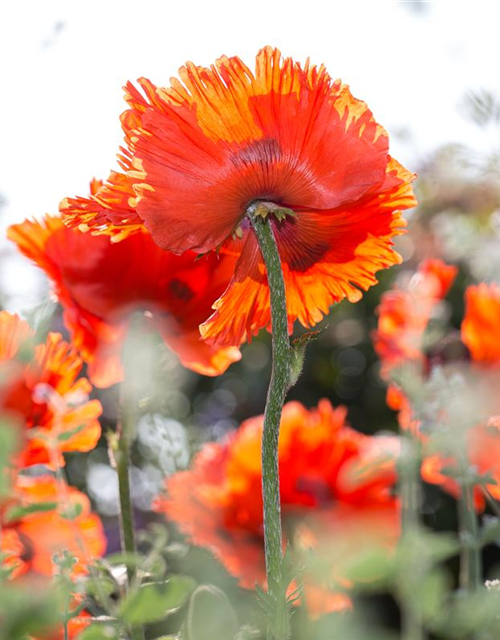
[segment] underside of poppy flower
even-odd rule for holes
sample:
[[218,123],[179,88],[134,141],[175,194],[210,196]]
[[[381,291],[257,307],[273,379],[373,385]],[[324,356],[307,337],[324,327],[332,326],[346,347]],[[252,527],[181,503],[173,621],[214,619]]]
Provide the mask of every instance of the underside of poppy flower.
[[95,198],[92,206],[82,209],[77,199],[63,201],[62,212],[71,224],[120,238],[144,224],[159,247],[175,253],[219,251],[239,256],[233,280],[215,306],[215,314],[201,327],[205,341],[236,346],[270,324],[269,295],[265,269],[257,242],[244,217],[250,205],[261,200],[291,214],[271,216],[285,275],[290,329],[297,318],[306,328],[317,323],[334,303],[344,298],[355,301],[376,282],[375,273],[400,261],[391,241],[405,227],[399,211],[416,205],[410,184],[414,176],[388,155],[388,135],[376,122],[366,104],[352,96],[347,86],[329,76],[325,68],[281,58],[279,50],[267,47],[258,52],[254,73],[237,57],[218,59],[210,69],[187,63],[167,88],[158,88],[146,79],[139,80],[141,91],[129,83],[126,87],[126,99],[130,108],[121,116],[127,148],[120,158],[133,194],[125,202],[109,194],[123,191],[112,176],[107,186],[109,192]]

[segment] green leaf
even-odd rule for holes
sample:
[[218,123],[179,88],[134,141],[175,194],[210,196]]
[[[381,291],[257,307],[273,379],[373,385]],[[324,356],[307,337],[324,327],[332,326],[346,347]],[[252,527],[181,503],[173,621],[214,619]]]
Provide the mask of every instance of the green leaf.
[[85,424],[81,424],[75,428],[58,434],[57,438],[59,442],[64,442],[69,440],[83,430],[85,426]]
[[119,640],[118,632],[116,628],[108,623],[94,623],[88,627],[78,636],[78,640]]
[[215,586],[202,585],[195,590],[190,601],[187,622],[187,634],[188,640],[229,640],[233,640],[238,628],[236,614],[226,595]]
[[496,542],[500,539],[500,519],[493,517],[485,517],[483,520],[483,525],[480,532],[479,539],[481,546],[484,546]]
[[175,576],[164,582],[156,582],[144,584],[136,591],[131,593],[123,602],[120,608],[120,615],[126,623],[134,625],[147,624],[161,620],[184,605],[196,585],[193,578],[182,576]]
[[42,513],[51,511],[56,509],[58,505],[57,502],[42,502],[22,507],[24,506],[15,506],[8,509],[4,520],[8,523],[21,519],[28,515],[36,513]]
[[[0,469],[4,470],[7,469],[10,464],[12,457],[18,448],[19,442],[19,435],[18,431],[7,423],[2,421],[0,424]],[[0,474],[0,497],[8,495],[10,488],[10,474],[2,471]]]
[[431,621],[437,619],[441,613],[445,604],[446,593],[450,586],[450,582],[446,573],[441,570],[435,570],[428,574],[419,586],[419,595],[421,609],[424,619]]

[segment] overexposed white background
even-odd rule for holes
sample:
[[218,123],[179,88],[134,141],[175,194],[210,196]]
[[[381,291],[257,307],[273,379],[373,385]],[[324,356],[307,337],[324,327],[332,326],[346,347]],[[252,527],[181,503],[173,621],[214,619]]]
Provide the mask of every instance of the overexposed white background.
[[[498,1],[449,1],[422,3],[318,0],[106,0],[0,0],[0,194],[5,201],[0,208],[0,233],[3,237],[8,224],[55,211],[64,196],[86,195],[91,177],[104,177],[116,166],[115,155],[122,138],[118,116],[124,109],[121,86],[143,75],[162,86],[186,60],[209,66],[220,54],[239,55],[250,67],[258,49],[265,44],[277,45],[286,56],[325,64],[331,75],[349,83],[354,94],[368,103],[378,121],[391,133],[393,155],[414,170],[433,149],[446,142],[461,142],[477,149],[491,142],[461,116],[458,107],[466,90],[484,88],[500,93],[498,29],[500,10]],[[7,309],[26,310],[40,299],[41,276],[1,240],[0,286]]]

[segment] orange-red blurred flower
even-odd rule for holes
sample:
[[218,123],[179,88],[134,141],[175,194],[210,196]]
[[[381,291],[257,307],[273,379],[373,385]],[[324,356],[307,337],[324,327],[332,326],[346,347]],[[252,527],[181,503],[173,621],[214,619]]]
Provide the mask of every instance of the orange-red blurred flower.
[[[414,275],[404,288],[396,286],[383,294],[377,312],[379,317],[377,330],[373,334],[374,347],[381,360],[381,374],[386,380],[390,380],[392,370],[410,364],[416,365],[424,374],[427,367],[426,356],[424,350],[424,335],[436,307],[447,294],[457,274],[457,268],[437,259],[429,259],[422,262]],[[418,431],[418,424],[413,418],[410,403],[400,388],[392,382],[387,389],[387,405],[399,412],[399,423],[402,428]]]
[[[481,283],[467,288],[465,294],[465,313],[461,328],[462,341],[467,346],[475,366],[469,384],[485,394],[485,400],[481,402],[481,410],[498,410],[496,395],[498,387],[498,366],[500,362],[500,287],[496,284]],[[478,478],[474,491],[476,507],[483,510],[485,502],[484,493],[481,489],[479,478],[484,477],[483,485],[494,499],[500,499],[500,416],[494,415],[489,419],[469,429],[466,435],[465,451],[468,463],[473,467]],[[461,488],[454,475],[457,471],[457,457],[436,454],[425,459],[422,466],[422,475],[427,482],[440,485],[443,489],[457,497],[461,495]],[[453,473],[445,473],[446,468]]]
[[396,287],[384,293],[377,311],[379,317],[377,330],[374,334],[374,346],[381,360],[383,375],[388,376],[391,370],[410,361],[422,362],[424,358],[423,341],[425,331],[436,307],[447,294],[457,274],[457,268],[437,259],[430,259],[422,262],[417,271],[404,289]]
[[[162,250],[153,242],[149,234],[142,230],[118,243],[111,243],[107,237],[98,237],[65,227],[60,218],[47,216],[41,222],[29,221],[10,227],[8,234],[23,253],[41,267],[53,282],[55,292],[64,309],[64,321],[72,336],[73,342],[89,366],[89,375],[95,386],[107,386],[122,379],[121,350],[128,329],[130,314],[139,309],[148,311],[149,322],[158,330],[169,347],[178,354],[184,365],[202,374],[218,375],[241,356],[236,347],[216,347],[207,345],[200,337],[198,326],[209,315],[212,304],[227,286],[234,268],[234,259],[229,256],[219,256],[214,253],[198,258],[191,252],[178,256]],[[100,190],[86,202],[93,203],[92,198],[104,198]]]
[[2,553],[6,554],[5,564],[13,569],[12,576],[52,576],[55,572],[53,556],[67,549],[77,560],[73,567],[74,575],[87,573],[89,561],[104,554],[106,546],[106,541],[101,521],[90,509],[90,502],[86,495],[62,482],[58,483],[52,475],[33,477],[18,475],[15,481],[12,498],[0,506],[0,517],[2,528],[0,547]]
[[[201,327],[203,337],[215,344],[238,345],[270,324],[269,294],[266,273],[256,239],[244,215],[251,202],[262,200],[293,209],[295,217],[271,221],[279,247],[285,277],[290,331],[296,319],[307,328],[319,322],[332,304],[344,298],[357,302],[364,291],[377,282],[375,273],[400,261],[391,241],[405,226],[399,211],[416,205],[410,184],[414,176],[388,155],[388,135],[376,122],[366,104],[352,96],[347,86],[329,76],[325,68],[283,59],[279,50],[266,47],[258,53],[254,73],[239,58],[222,56],[208,69],[187,62],[169,88],[158,88],[146,79],[138,80],[143,93],[129,83],[125,90],[130,109],[121,116],[128,148],[120,161],[133,185],[133,194],[126,202],[118,194],[119,206],[110,208],[97,199],[84,209],[78,199],[63,201],[61,209],[70,224],[120,238],[138,228],[141,219],[160,248],[179,253],[191,250],[201,253],[216,249],[239,258],[231,284],[215,305],[216,311]],[[117,180],[112,177],[110,188],[115,195],[121,190]]]
[[[318,550],[338,539],[342,540],[346,551],[359,552],[361,540],[370,536],[370,542],[378,541],[391,546],[398,536],[398,505],[391,492],[395,481],[395,461],[397,442],[395,438],[366,436],[345,425],[345,408],[333,409],[328,401],[322,400],[317,408],[309,411],[298,402],[285,404],[281,426],[279,449],[281,500],[285,539],[292,544],[295,551],[307,553],[311,546]],[[157,501],[156,508],[176,523],[194,544],[209,548],[244,588],[253,588],[256,582],[265,584],[261,484],[261,438],[263,417],[249,419],[222,443],[206,445],[196,456],[191,469],[168,478],[166,484],[167,494]],[[305,576],[305,599],[311,612],[315,614],[347,606],[348,598],[337,591],[325,589],[321,584]],[[335,574],[335,567],[330,579],[342,584],[342,576]]]
[[[485,479],[483,485],[494,499],[500,500],[500,416],[496,416],[489,419],[487,423],[478,425],[470,429],[466,436],[466,451],[468,464],[472,466],[478,478],[482,475]],[[445,473],[445,469],[456,471],[457,463],[453,457],[447,458],[437,454],[425,458],[422,464],[422,478],[429,483],[439,485],[446,491],[456,497],[461,496],[461,487],[455,478],[449,473]],[[484,509],[485,503],[484,495],[478,480],[474,490],[474,496],[476,507],[480,510]]]
[[486,365],[500,365],[500,287],[495,283],[480,283],[479,285],[469,286],[465,293],[465,301],[466,307],[461,329],[462,339],[464,343],[468,348],[472,358],[475,362]]
[[2,311],[0,315],[0,409],[21,425],[23,447],[17,462],[21,467],[41,463],[53,465],[65,464],[61,452],[78,451],[89,451],[95,447],[102,432],[98,419],[102,411],[100,401],[87,399],[92,387],[87,379],[78,377],[84,363],[71,345],[64,341],[59,333],[49,333],[45,343],[33,345],[34,333],[28,324],[15,315]]

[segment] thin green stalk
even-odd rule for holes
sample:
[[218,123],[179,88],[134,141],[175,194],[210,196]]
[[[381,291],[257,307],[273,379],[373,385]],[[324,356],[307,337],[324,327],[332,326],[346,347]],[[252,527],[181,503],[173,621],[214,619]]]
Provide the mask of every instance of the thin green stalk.
[[399,481],[401,500],[401,521],[403,534],[413,534],[418,531],[419,525],[420,485],[420,444],[417,439],[410,433],[402,433],[402,458],[399,467]]
[[402,583],[399,596],[399,601],[401,612],[401,636],[403,640],[422,640],[426,637],[419,603],[415,598],[414,585],[417,590],[423,577],[424,568],[420,562],[420,558],[414,553],[414,544],[419,534],[420,476],[421,445],[417,438],[410,432],[401,433],[402,441],[402,448],[398,471],[399,479],[399,491],[401,498],[401,517],[402,537],[401,542],[406,551],[408,559],[400,579]]
[[462,485],[462,494],[458,501],[460,530],[460,537],[462,548],[461,552],[460,583],[461,588],[471,592],[476,590],[481,586],[482,578],[482,564],[481,551],[478,541],[478,525],[477,516],[474,503],[474,487],[470,482],[466,481]]
[[[120,421],[117,432],[117,439],[112,443],[112,447],[118,479],[120,510],[120,532],[122,549],[128,556],[136,553],[135,534],[135,527],[130,482],[130,459],[131,445],[134,437],[135,417],[135,411],[131,401],[126,398],[122,387],[122,395],[120,407]],[[144,633],[142,627],[133,627],[129,630],[132,640],[144,640]],[[128,590],[135,579],[135,570],[131,564],[127,563]]]
[[266,569],[269,595],[273,598],[276,606],[273,619],[268,622],[268,639],[285,640],[290,636],[289,616],[287,607],[283,557],[278,455],[279,430],[283,405],[290,383],[291,375],[292,353],[288,332],[288,323],[285,287],[280,256],[270,221],[273,209],[270,205],[266,215],[257,213],[257,207],[266,207],[266,203],[259,203],[249,209],[247,213],[255,232],[266,267],[270,296],[272,331],[272,369],[265,410],[262,440],[262,472],[263,514]]

